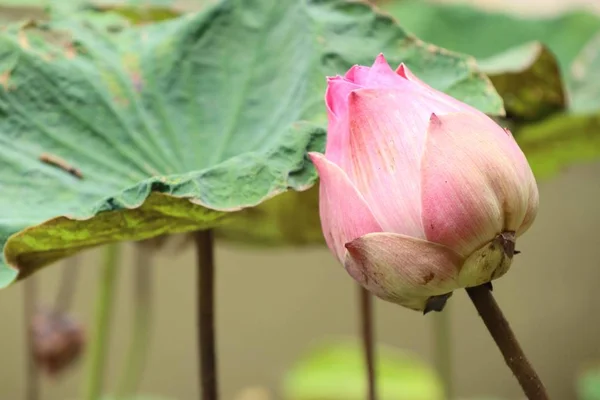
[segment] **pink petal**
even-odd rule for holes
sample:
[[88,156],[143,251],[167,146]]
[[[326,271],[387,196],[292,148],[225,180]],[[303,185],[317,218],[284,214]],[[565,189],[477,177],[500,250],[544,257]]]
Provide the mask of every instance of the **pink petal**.
[[362,66],[358,65],[354,65],[354,66],[350,68],[343,78],[359,86],[363,86],[367,84],[370,68],[371,67]]
[[406,91],[377,89],[361,89],[351,93],[349,100],[349,125],[350,135],[348,151],[351,165],[342,167],[352,170],[351,178],[359,191],[370,206],[375,217],[385,231],[400,233],[411,236],[424,238],[421,220],[420,179],[420,160],[422,155],[430,110],[418,102],[413,100]]
[[328,113],[328,131],[326,147],[326,154],[328,159],[337,164],[343,165],[343,150],[348,147],[349,134],[348,123],[348,97],[350,93],[360,87],[341,77],[328,78],[328,85],[326,93],[326,102]]
[[456,280],[464,259],[445,246],[419,239],[392,233],[372,233],[358,238],[345,246],[348,250],[345,262],[345,266],[349,274],[369,291],[381,298],[415,310],[423,310],[428,297],[447,293],[458,287]]
[[[402,63],[395,71],[397,75],[419,86],[421,91],[422,95],[436,101],[453,110],[453,112],[470,112],[483,115],[480,111],[442,92],[435,89],[428,85],[413,74],[406,65]],[[442,110],[431,110],[438,114],[442,114]]]
[[403,63],[401,63],[396,70],[396,74],[408,80],[419,84],[424,86],[428,86],[422,81],[413,74],[407,66]]
[[348,96],[353,90],[360,89],[361,87],[342,77],[338,76],[336,77],[328,78],[327,82],[328,84],[325,97],[326,104],[330,119],[333,117],[342,117],[347,113],[348,101]]
[[512,149],[515,154],[515,158],[518,163],[516,167],[523,174],[522,179],[528,182],[528,204],[526,213],[524,219],[516,232],[517,236],[520,236],[527,231],[534,221],[539,207],[539,194],[537,184],[535,178],[524,154],[516,142],[511,132],[506,127],[504,130],[512,139]]
[[487,117],[482,118],[472,114],[458,113],[440,116],[432,115],[428,133],[428,139],[422,162],[422,221],[428,240],[446,245],[462,255],[467,256],[503,231],[516,231],[524,221],[528,207],[532,181],[531,171],[522,153],[511,136]]
[[539,204],[539,195],[538,188],[533,174],[530,170],[531,173],[528,180],[529,181],[528,194],[528,204],[526,213],[523,221],[521,225],[516,231],[517,237],[521,235],[527,231],[530,227],[535,219],[537,215],[538,208]]
[[365,86],[369,88],[402,88],[406,84],[404,80],[399,77],[388,64],[383,54],[379,54],[369,71]]
[[392,88],[398,86],[402,86],[404,83],[389,65],[386,60],[383,54],[379,54],[371,67],[355,65],[346,73],[345,78],[350,81],[365,88]]
[[343,264],[346,251],[344,245],[358,237],[373,232],[380,232],[381,228],[373,216],[361,195],[356,190],[346,175],[339,167],[328,160],[321,154],[312,152],[309,155],[319,174],[320,180],[320,214],[323,233],[328,246]]

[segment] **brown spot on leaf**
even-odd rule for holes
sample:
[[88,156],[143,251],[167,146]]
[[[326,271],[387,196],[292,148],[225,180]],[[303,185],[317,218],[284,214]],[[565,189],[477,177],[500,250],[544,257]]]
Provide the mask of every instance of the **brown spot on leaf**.
[[140,73],[138,72],[134,72],[131,76],[132,83],[134,88],[136,92],[140,93],[142,91],[143,85],[143,81]]
[[21,47],[26,50],[29,50],[31,47],[28,39],[27,36],[23,30],[20,30],[18,34],[18,42]]
[[71,60],[74,59],[77,55],[77,53],[73,44],[72,43],[68,43],[65,47],[65,54],[66,58]]
[[5,90],[9,90],[11,88],[9,84],[10,76],[11,72],[10,71],[6,71],[0,74],[0,85],[2,85],[3,86]]
[[48,153],[42,153],[39,158],[40,161],[47,164],[57,167],[63,170],[80,179],[84,178],[81,171],[70,164],[65,160],[55,155]]

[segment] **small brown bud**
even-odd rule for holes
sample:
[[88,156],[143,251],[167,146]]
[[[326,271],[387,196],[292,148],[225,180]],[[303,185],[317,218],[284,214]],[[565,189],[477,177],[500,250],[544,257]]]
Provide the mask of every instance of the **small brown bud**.
[[40,310],[34,316],[30,326],[30,334],[32,335],[33,351],[36,362],[38,366],[51,376],[55,376],[73,364],[79,357],[82,352],[85,341],[85,337],[82,324],[76,321],[72,318],[62,313],[53,311],[44,310]]

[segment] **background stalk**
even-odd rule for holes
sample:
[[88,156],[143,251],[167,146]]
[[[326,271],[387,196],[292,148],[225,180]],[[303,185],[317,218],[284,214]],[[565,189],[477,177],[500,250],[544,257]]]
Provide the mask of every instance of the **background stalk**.
[[375,351],[373,305],[373,299],[369,292],[361,286],[359,286],[360,319],[361,331],[367,377],[367,400],[376,400],[377,396],[376,388]]
[[450,304],[447,303],[442,312],[433,313],[434,358],[434,363],[438,373],[443,383],[445,399],[452,399],[454,395],[453,390],[452,356],[451,337],[451,325]]
[[135,247],[134,284],[133,296],[134,310],[133,324],[131,337],[127,355],[125,359],[125,368],[121,376],[121,380],[117,388],[117,399],[121,399],[132,398],[137,393],[144,371],[150,337],[152,314],[152,261],[155,251],[142,243],[137,243]]
[[538,375],[526,357],[516,338],[503,314],[495,300],[488,286],[483,285],[466,289],[468,294],[471,299],[502,354],[507,364],[517,379],[525,394],[529,400],[548,400],[549,398],[546,390]]
[[99,288],[95,308],[95,318],[92,337],[90,341],[89,353],[87,359],[87,372],[84,396],[84,400],[97,400],[101,398],[107,350],[109,340],[110,318],[112,312],[115,294],[118,263],[120,253],[118,244],[111,244],[106,246],[101,274],[99,278]]
[[37,309],[37,283],[35,277],[31,276],[23,282],[24,310],[24,318],[26,338],[27,358],[27,364],[25,396],[26,400],[39,400],[40,396],[40,387],[39,370],[35,360],[34,347],[34,339],[31,324]]
[[75,292],[78,271],[79,255],[73,255],[65,260],[65,265],[62,271],[54,310],[58,313],[66,313],[70,310]]
[[214,239],[212,230],[205,231],[199,231],[195,233],[195,240],[198,265],[197,278],[197,310],[199,366],[201,390],[201,400],[218,400],[218,387],[216,353],[214,287]]

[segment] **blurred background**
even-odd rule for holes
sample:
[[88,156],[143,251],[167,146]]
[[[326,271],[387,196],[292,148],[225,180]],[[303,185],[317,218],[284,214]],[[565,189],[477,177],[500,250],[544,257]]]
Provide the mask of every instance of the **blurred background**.
[[[518,243],[519,255],[508,275],[495,283],[495,294],[522,345],[555,399],[575,399],[575,380],[581,370],[600,361],[600,302],[597,295],[600,278],[600,163],[591,163],[566,169],[553,178],[539,182],[541,203],[537,222]],[[219,243],[216,250],[217,264],[218,347],[220,380],[223,399],[235,399],[248,388],[265,387],[271,395],[252,399],[278,399],[285,372],[304,354],[324,339],[355,337],[358,331],[355,285],[324,248],[262,250]],[[154,262],[154,317],[150,352],[141,391],[183,400],[198,398],[195,332],[195,277],[193,248],[188,246],[183,252],[161,251]],[[456,292],[450,302],[456,394],[464,397],[495,396],[510,399],[523,399],[518,386],[465,293]],[[21,283],[0,292],[0,400],[16,400],[24,397],[25,341]],[[432,360],[432,315],[425,316],[378,300],[376,306],[377,339],[382,343],[409,350],[428,361]],[[108,390],[113,386],[129,341],[131,318],[132,245],[125,245],[111,340]],[[527,15],[552,15],[570,8],[583,8],[600,14],[600,0],[470,0],[477,7]],[[91,320],[101,251],[92,249],[81,257],[79,286],[74,303],[74,312],[89,327]],[[82,369],[75,368],[57,380],[44,379],[43,399],[64,400],[77,398]],[[49,301],[53,298],[62,266],[54,266],[39,273],[41,296]]]

